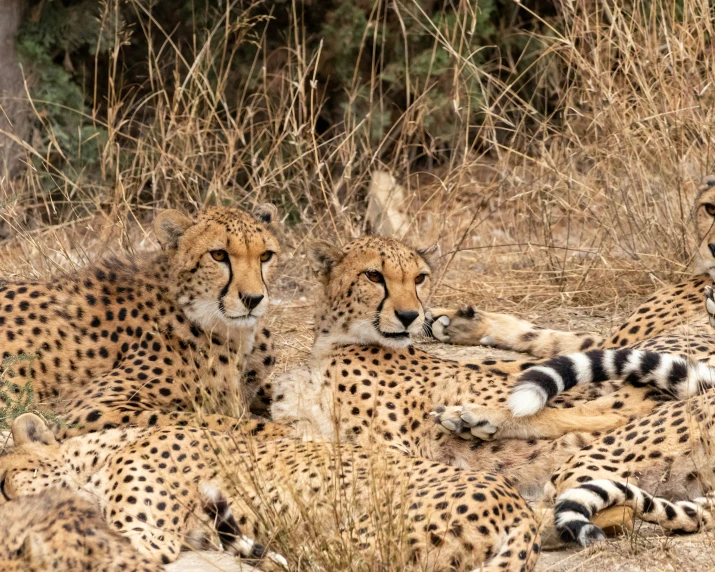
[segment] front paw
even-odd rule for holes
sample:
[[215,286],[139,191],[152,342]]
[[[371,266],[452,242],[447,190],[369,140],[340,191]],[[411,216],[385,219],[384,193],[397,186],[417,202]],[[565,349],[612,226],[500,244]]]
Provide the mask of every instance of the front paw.
[[471,306],[465,306],[458,309],[436,308],[430,310],[431,321],[430,326],[432,336],[444,343],[467,345],[493,345],[494,341],[491,336],[486,335],[482,313]]
[[505,413],[497,412],[480,407],[476,408],[468,406],[439,406],[432,412],[439,429],[447,433],[456,435],[465,440],[476,439],[486,441],[495,440]]

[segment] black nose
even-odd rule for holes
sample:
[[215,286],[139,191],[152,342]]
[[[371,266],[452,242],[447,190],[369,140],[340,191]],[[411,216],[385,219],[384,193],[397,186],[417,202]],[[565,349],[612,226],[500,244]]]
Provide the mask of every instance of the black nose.
[[239,298],[246,308],[250,311],[257,307],[264,298],[264,295],[247,295],[239,294]]
[[419,317],[419,312],[415,311],[397,311],[396,309],[395,314],[402,324],[406,328]]
[[708,246],[708,247],[710,251],[714,258],[715,256],[715,244],[713,243],[709,243]]

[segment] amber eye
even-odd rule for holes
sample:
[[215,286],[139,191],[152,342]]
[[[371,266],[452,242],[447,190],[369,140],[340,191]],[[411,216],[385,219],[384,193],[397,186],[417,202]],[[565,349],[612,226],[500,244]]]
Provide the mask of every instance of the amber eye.
[[261,254],[260,258],[261,262],[265,263],[272,259],[273,255],[274,257],[274,252],[272,251],[267,251],[262,254]]
[[715,217],[715,205],[708,203],[706,203],[703,205],[708,215]]
[[210,252],[211,255],[213,259],[219,262],[224,262],[228,259],[228,255],[226,251],[224,250],[215,250]]
[[366,271],[365,274],[370,281],[375,283],[379,283],[383,282],[383,277],[381,273],[377,271]]
[[427,277],[427,274],[423,273],[418,275],[415,278],[415,284],[418,285],[424,283]]

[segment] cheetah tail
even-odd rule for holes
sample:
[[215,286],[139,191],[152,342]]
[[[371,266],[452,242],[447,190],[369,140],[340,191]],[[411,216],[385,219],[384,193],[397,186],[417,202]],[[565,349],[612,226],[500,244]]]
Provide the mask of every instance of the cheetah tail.
[[268,558],[283,567],[287,567],[287,560],[279,554],[266,550],[262,544],[256,542],[243,534],[232,512],[226,497],[218,488],[211,483],[202,483],[200,491],[201,502],[204,513],[212,519],[222,545],[226,548],[231,548],[244,557],[257,558]]
[[675,355],[641,350],[623,349],[608,349],[569,354],[551,359],[529,369],[520,375],[509,397],[508,407],[516,417],[536,414],[556,395],[577,385],[602,382],[619,379],[636,386],[652,385],[681,399],[696,395],[702,387],[711,387],[715,385],[715,368]]
[[606,539],[604,532],[590,521],[597,512],[615,506],[624,506],[632,508],[638,516],[646,522],[657,523],[665,529],[685,533],[696,532],[712,520],[710,513],[699,502],[683,501],[672,502],[651,495],[632,484],[605,479],[588,482],[566,491],[557,498],[554,511],[555,525],[563,540],[574,540],[583,546]]

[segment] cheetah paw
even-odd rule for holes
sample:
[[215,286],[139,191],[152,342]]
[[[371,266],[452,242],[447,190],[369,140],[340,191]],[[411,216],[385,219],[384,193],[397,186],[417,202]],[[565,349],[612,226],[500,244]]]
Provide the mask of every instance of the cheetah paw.
[[467,345],[494,345],[494,340],[492,336],[484,335],[481,312],[470,306],[466,306],[458,309],[435,308],[429,311],[428,323],[433,337],[444,343]]
[[476,439],[487,441],[493,440],[496,437],[499,427],[486,417],[486,410],[482,408],[476,411],[467,406],[451,406],[447,407],[439,406],[432,413],[439,428],[445,432],[456,435],[465,440]]
[[704,291],[705,301],[705,305],[706,309],[709,319],[710,326],[715,330],[715,292],[712,286],[706,286]]

